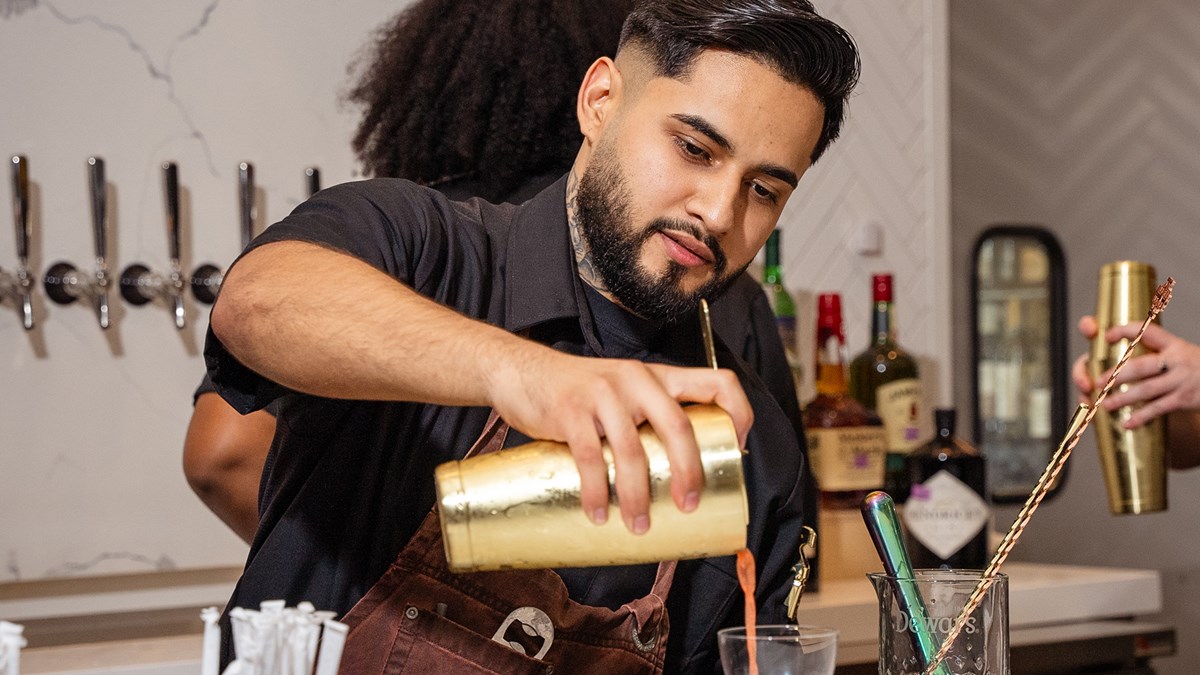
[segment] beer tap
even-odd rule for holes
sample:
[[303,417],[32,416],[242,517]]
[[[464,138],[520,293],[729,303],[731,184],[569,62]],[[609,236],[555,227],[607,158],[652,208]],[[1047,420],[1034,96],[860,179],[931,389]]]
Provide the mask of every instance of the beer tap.
[[57,304],[70,304],[84,297],[93,301],[101,329],[108,329],[110,324],[109,303],[110,280],[107,259],[107,210],[105,168],[104,159],[92,156],[88,160],[95,259],[95,271],[90,274],[81,273],[75,266],[67,262],[57,262],[48,269],[42,282],[48,297]]
[[314,166],[305,168],[306,183],[308,188],[308,197],[310,197],[317,193],[321,189],[320,180],[320,172],[318,168]]
[[30,276],[28,266],[30,231],[29,230],[29,192],[27,159],[22,155],[15,155],[11,158],[12,168],[13,212],[16,231],[16,240],[18,261],[15,273],[11,274],[0,269],[0,299],[11,296],[16,304],[20,305],[23,317],[23,325],[26,330],[32,330],[34,326],[32,303],[32,295],[33,281]]
[[[255,209],[254,205],[255,195],[254,166],[247,161],[239,164],[239,201],[242,251],[248,246],[254,234]],[[190,282],[193,294],[197,301],[206,304],[214,303],[223,280],[224,270],[210,263],[206,263],[196,268]]]
[[175,325],[180,331],[186,327],[184,308],[184,289],[185,283],[180,264],[180,214],[177,164],[173,162],[167,162],[162,165],[163,172],[169,266],[169,272],[163,275],[153,271],[143,264],[135,263],[127,267],[120,275],[120,291],[123,298],[132,305],[141,306],[161,297],[173,309]]

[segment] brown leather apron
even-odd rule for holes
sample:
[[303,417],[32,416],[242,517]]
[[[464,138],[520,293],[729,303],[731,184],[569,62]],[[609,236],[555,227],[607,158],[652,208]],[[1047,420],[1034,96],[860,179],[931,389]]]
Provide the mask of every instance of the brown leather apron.
[[[551,570],[515,570],[458,574],[448,571],[437,512],[433,510],[379,581],[359,600],[342,621],[350,627],[339,672],[345,675],[418,673],[495,674],[552,673],[569,674],[662,673],[669,625],[665,605],[676,568],[676,561],[661,562],[650,594],[613,610],[582,605],[570,599],[561,578]],[[480,438],[467,455],[501,448],[509,427],[493,412]],[[545,640],[544,619],[548,617],[553,629],[552,638]]]

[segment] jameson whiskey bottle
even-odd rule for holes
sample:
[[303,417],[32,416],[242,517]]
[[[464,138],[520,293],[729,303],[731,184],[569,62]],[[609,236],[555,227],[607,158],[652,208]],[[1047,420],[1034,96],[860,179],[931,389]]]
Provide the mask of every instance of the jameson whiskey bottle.
[[959,568],[982,569],[988,561],[987,539],[990,510],[985,498],[985,459],[974,447],[955,437],[955,411],[951,409],[938,409],[934,411],[937,433],[933,439],[913,450],[905,458],[906,474],[911,487],[903,513],[906,543],[914,568]]
[[921,442],[919,419],[920,415],[921,389],[916,360],[896,343],[893,304],[892,275],[879,274],[872,277],[873,302],[872,339],[868,347],[854,358],[850,365],[850,389],[852,396],[864,406],[876,412],[882,420],[887,434],[887,453],[884,487],[896,503],[904,503],[908,489],[903,478],[905,470],[904,457]]
[[780,263],[780,229],[775,229],[768,238],[765,248],[765,258],[763,286],[776,321],[776,325],[781,339],[797,393],[797,400],[801,400],[800,392],[803,371],[797,348],[796,313],[794,300],[784,285],[782,267]]
[[820,294],[818,298],[818,317],[816,333],[816,397],[805,407],[803,416],[810,457],[820,490],[822,509],[857,509],[866,495],[882,486],[886,448],[885,432],[880,418],[848,395],[844,355],[845,349],[840,296],[836,294]]

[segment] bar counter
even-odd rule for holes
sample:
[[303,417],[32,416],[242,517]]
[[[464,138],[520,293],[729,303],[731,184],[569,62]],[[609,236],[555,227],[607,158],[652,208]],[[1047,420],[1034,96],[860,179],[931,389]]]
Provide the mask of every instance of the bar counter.
[[[1153,570],[1069,566],[1012,562],[1003,568],[1010,578],[1010,627],[1013,673],[1072,673],[1087,667],[1092,672],[1152,673],[1146,663],[1152,658],[1175,653],[1175,634],[1172,626],[1145,621],[1162,610],[1161,575]],[[22,651],[22,672],[28,675],[52,673],[95,675],[117,673],[198,673],[201,642],[199,618],[194,619],[195,632],[32,648]],[[876,672],[878,633],[877,601],[871,583],[865,578],[823,579],[820,592],[806,594],[800,605],[799,622],[829,626],[839,629],[839,675]],[[173,610],[193,617],[197,607]],[[1112,670],[1102,669],[1108,663],[1115,664]]]

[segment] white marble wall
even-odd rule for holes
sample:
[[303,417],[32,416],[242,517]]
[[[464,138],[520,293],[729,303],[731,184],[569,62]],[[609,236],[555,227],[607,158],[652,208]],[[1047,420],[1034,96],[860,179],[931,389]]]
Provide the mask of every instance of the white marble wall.
[[[33,191],[33,266],[40,272],[59,259],[92,268],[92,239],[85,160],[92,154],[105,158],[108,173],[110,265],[115,272],[136,261],[164,270],[167,258],[160,164],[177,161],[182,192],[185,270],[207,261],[224,266],[238,252],[237,164],[248,160],[257,168],[259,228],[280,218],[305,196],[304,167],[319,165],[326,185],[356,177],[349,139],[356,117],[338,101],[348,65],[371,31],[400,5],[372,0],[325,3],[127,0],[114,2],[0,1],[0,90],[3,94],[0,153],[27,155]],[[178,467],[192,392],[202,372],[201,348],[208,308],[188,300],[188,328],[177,331],[165,306],[132,307],[113,295],[114,323],[105,333],[86,307],[53,305],[38,289],[36,330],[26,334],[9,304],[0,313],[0,551],[0,581],[241,563],[245,547],[205,510],[189,490]],[[8,217],[0,237],[0,266],[12,271],[16,256]],[[7,212],[12,187],[6,166],[0,196]]]
[[[140,261],[160,270],[167,262],[159,164],[176,160],[184,193],[185,267],[230,260],[238,250],[236,165],[250,160],[257,168],[259,227],[281,218],[304,195],[303,167],[318,164],[326,184],[356,178],[349,142],[356,115],[338,103],[352,58],[372,29],[406,3],[375,0],[305,3],[276,0],[111,0],[0,0],[0,155],[26,154],[34,190],[33,264],[39,274],[58,259],[90,268],[92,255],[85,159],[96,154],[108,162],[112,268]],[[190,396],[203,368],[198,352],[208,309],[188,301],[188,329],[177,332],[165,307],[130,307],[114,299],[115,325],[103,333],[87,308],[53,305],[37,293],[37,330],[26,334],[10,304],[0,311],[0,581],[240,564],[245,548],[190,494],[179,469],[181,444],[190,410]],[[812,295],[827,290],[844,292],[851,351],[865,346],[868,324],[868,276],[873,270],[896,272],[903,341],[928,364],[930,399],[949,402],[947,251],[945,76],[945,0],[868,3],[828,0],[817,3],[854,32],[864,53],[864,76],[843,141],[807,176],[784,217],[788,283],[806,302],[802,334],[811,332]],[[883,226],[882,251],[865,257],[854,250],[857,228],[872,221]],[[15,261],[12,235],[0,234],[0,266],[10,271]],[[7,168],[0,203],[11,202]]]

